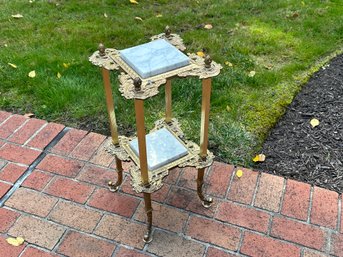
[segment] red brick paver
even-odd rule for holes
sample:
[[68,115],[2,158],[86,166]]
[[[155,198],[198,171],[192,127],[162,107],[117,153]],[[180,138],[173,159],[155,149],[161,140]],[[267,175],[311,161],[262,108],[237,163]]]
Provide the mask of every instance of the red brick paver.
[[19,165],[12,163],[8,163],[5,168],[1,171],[0,172],[0,180],[6,181],[11,183],[15,183],[18,179],[25,171],[27,168],[27,166]]
[[29,141],[30,137],[34,135],[41,127],[47,123],[46,121],[33,118],[33,119],[28,120],[24,125],[11,136],[7,139],[10,141],[19,144],[24,144],[28,139]]
[[85,203],[93,191],[94,187],[88,184],[72,180],[68,178],[60,178],[58,177],[52,181],[44,191],[45,192],[54,196],[59,197],[70,200],[80,203]]
[[[204,192],[214,198],[214,202],[210,208],[204,208],[196,192],[197,169],[191,167],[172,169],[164,180],[164,186],[158,191],[152,194],[153,204],[153,240],[149,245],[145,245],[142,239],[146,229],[146,216],[142,194],[134,191],[130,184],[130,176],[127,171],[133,162],[124,162],[124,181],[117,193],[107,190],[107,181],[117,181],[114,158],[105,151],[105,147],[112,139],[95,133],[74,129],[70,129],[57,143],[52,149],[43,149],[61,130],[64,126],[36,119],[30,119],[0,111],[0,157],[0,202],[4,200],[3,196],[22,175],[39,155],[44,151],[43,159],[21,185],[16,185],[10,192],[14,192],[0,209],[0,256],[46,257],[61,256],[141,257],[145,256],[156,257],[231,257],[235,256],[306,257],[343,256],[343,198],[334,192],[269,174],[260,173],[243,168],[243,175],[240,179],[235,174],[236,170],[230,165],[217,162],[206,171]],[[21,247],[10,246],[4,238],[22,236],[26,241]]]
[[86,235],[70,231],[65,237],[62,243],[58,248],[57,252],[63,254],[67,256],[80,257],[96,257],[111,256],[115,248],[115,245],[100,239]]
[[243,243],[241,249],[241,253],[245,254],[249,256],[264,257],[300,257],[300,248],[294,245],[271,238],[253,233],[247,232],[244,237]]
[[32,190],[24,188],[18,188],[15,192],[11,197],[5,204],[6,206],[42,217],[46,217],[56,203],[57,203],[58,199],[54,197]]
[[100,209],[119,214],[120,215],[127,217],[132,217],[132,216],[136,209],[139,203],[139,200],[134,198],[133,197],[118,193],[113,193],[105,189],[98,189],[93,195],[88,204],[90,206]]
[[214,221],[202,218],[196,217],[191,217],[188,227],[187,231],[187,235],[202,241],[208,242],[222,247],[227,249],[234,250],[234,251],[238,249],[238,245],[240,240],[240,230],[229,225]]
[[326,244],[327,236],[326,232],[322,229],[318,227],[312,225],[299,222],[287,219],[283,217],[274,217],[273,221],[271,234],[276,237],[303,245],[312,248],[319,250],[323,250]]
[[258,176],[258,173],[247,169],[239,168],[234,171],[234,173],[239,169],[243,171],[243,176],[239,178],[236,176],[233,177],[233,180],[228,195],[228,199],[242,203],[247,204],[251,204],[253,199],[254,191],[255,193],[256,184]]
[[20,214],[14,211],[8,209],[2,208],[0,208],[0,233],[4,233],[7,232],[9,228],[13,225],[16,220],[20,215]]
[[286,191],[284,199],[281,213],[284,215],[295,218],[301,220],[307,220],[310,201],[310,192],[311,186],[307,184],[291,180],[287,181]]
[[26,147],[16,145],[9,143],[6,144],[0,148],[0,158],[10,161],[18,163],[29,165],[39,156],[41,152],[40,150],[36,150]]
[[36,136],[27,143],[28,146],[41,149],[45,148],[59,133],[63,130],[64,126],[59,124],[53,123],[49,123],[41,130],[39,132]]
[[257,231],[265,233],[267,232],[269,224],[270,216],[268,213],[258,210],[240,205],[229,202],[224,202],[219,205],[218,211],[215,217],[220,220]]
[[75,160],[59,156],[51,155],[47,155],[42,162],[41,161],[37,167],[37,168],[42,170],[57,174],[70,177],[76,177],[76,176],[79,172],[83,166],[83,163],[77,160]]
[[317,187],[314,187],[313,198],[312,208],[311,213],[311,223],[315,224],[320,225],[334,229],[337,227],[338,205],[338,193]]
[[15,114],[12,116],[3,123],[0,126],[0,138],[6,139],[27,120],[25,117],[20,115]]
[[35,190],[42,191],[44,188],[53,177],[53,175],[49,173],[40,171],[35,169],[23,183],[22,186],[25,187],[35,189]]
[[279,177],[264,173],[262,173],[260,179],[259,187],[257,193],[254,205],[257,207],[271,211],[278,212],[280,207],[281,199],[283,191],[283,187],[284,179],[281,177]]
[[52,148],[51,152],[62,155],[69,155],[74,149],[81,141],[86,135],[87,131],[72,129],[65,134],[65,136]]

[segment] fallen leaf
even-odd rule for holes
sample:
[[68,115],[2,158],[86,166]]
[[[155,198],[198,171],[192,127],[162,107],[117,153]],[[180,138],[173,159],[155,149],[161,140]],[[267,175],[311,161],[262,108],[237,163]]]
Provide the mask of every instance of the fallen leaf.
[[156,17],[159,18],[164,16],[161,14],[157,14]]
[[7,64],[9,65],[13,68],[17,68],[18,67],[14,64],[10,63]]
[[250,77],[254,77],[256,73],[253,69],[252,71],[249,72],[248,76]]
[[34,69],[33,71],[30,71],[28,75],[31,79],[32,78],[36,77],[36,73]]
[[318,119],[314,118],[310,121],[310,123],[313,128],[319,125],[320,123]]
[[204,27],[204,28],[209,30],[213,28],[214,27],[210,24],[206,24]]
[[22,15],[18,13],[19,14],[11,15],[12,17],[17,19],[22,18],[23,18],[23,15]]
[[62,76],[60,72],[57,73],[57,77],[59,80]]
[[24,114],[24,117],[29,118],[31,118],[35,116],[35,114],[31,113],[28,113]]
[[236,172],[236,176],[239,178],[241,178],[243,175],[243,171],[241,170],[237,170]]
[[8,46],[5,42],[4,47],[8,47]]
[[204,57],[205,55],[205,53],[201,51],[198,51],[196,54],[201,57]]
[[260,154],[256,155],[253,159],[254,162],[264,162],[266,157],[265,156],[264,154]]
[[135,0],[130,0],[130,3],[134,4],[138,4],[139,3]]
[[105,12],[104,14],[104,17],[107,18],[108,18],[108,16]]
[[136,15],[135,19],[140,21],[144,21],[143,20],[141,17],[137,16]]
[[228,104],[226,107],[227,112],[230,112],[231,110],[231,108]]
[[23,244],[24,243],[24,239],[20,237],[16,237],[18,238],[8,238],[6,239],[7,243],[13,246],[19,246]]
[[70,65],[70,63],[63,63],[64,68],[68,68]]
[[226,65],[230,67],[234,66],[233,65],[231,62],[227,61],[226,60],[225,65]]

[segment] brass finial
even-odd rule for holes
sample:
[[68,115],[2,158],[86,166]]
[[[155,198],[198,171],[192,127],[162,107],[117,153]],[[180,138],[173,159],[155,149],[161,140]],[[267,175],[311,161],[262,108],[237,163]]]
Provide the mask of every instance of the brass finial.
[[166,37],[170,37],[171,33],[171,30],[169,26],[167,25],[165,28],[165,35]]
[[205,62],[205,68],[211,68],[212,59],[211,58],[209,55],[206,55],[204,62]]
[[142,80],[138,77],[136,77],[133,81],[135,89],[135,91],[140,91],[141,89]]
[[105,47],[103,43],[100,43],[98,47],[100,57],[101,56],[105,56]]

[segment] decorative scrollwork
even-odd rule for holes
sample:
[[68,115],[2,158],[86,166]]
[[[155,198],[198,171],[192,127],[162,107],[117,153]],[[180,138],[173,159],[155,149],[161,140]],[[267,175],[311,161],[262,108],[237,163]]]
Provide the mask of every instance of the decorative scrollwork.
[[[200,79],[203,79],[216,76],[219,75],[220,71],[223,67],[221,65],[217,63],[212,61],[208,64],[205,63],[205,58],[203,58],[193,53],[188,55],[191,60],[191,63],[194,64],[192,68],[183,72],[176,74],[180,77],[195,76],[199,76]],[[208,65],[210,67],[205,67]]]
[[141,88],[140,91],[135,90],[134,81],[134,79],[129,75],[123,72],[118,76],[120,83],[120,85],[119,90],[123,96],[127,99],[144,99],[157,95],[159,92],[158,87],[159,89],[159,86],[166,83],[166,78],[161,78],[163,79],[153,81],[147,80],[142,80]]
[[111,142],[108,142],[106,146],[105,144],[105,150],[109,153],[115,156],[119,159],[123,161],[130,161],[131,159],[127,152],[125,150],[122,146],[124,144],[128,142],[129,140],[129,138],[121,136],[119,138],[119,145],[115,145]]
[[117,55],[119,54],[118,50],[112,48],[109,48],[105,49],[105,55],[101,55],[100,51],[99,50],[94,52],[89,58],[89,60],[92,64],[97,66],[99,67],[103,67],[109,70],[119,70],[120,66],[109,56],[113,55]]
[[163,39],[167,41],[181,51],[185,51],[186,49],[185,45],[183,44],[183,40],[179,35],[175,34],[166,35],[166,33],[162,33],[151,37],[150,39],[153,41],[159,39]]

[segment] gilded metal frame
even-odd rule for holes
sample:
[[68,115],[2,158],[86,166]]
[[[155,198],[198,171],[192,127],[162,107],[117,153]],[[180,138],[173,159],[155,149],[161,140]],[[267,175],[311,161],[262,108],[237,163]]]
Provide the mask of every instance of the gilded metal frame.
[[[209,55],[204,58],[194,54],[187,54],[190,59],[190,64],[180,68],[168,72],[144,79],[140,77],[137,73],[120,58],[120,54],[118,50],[111,48],[106,48],[100,43],[99,50],[93,53],[89,59],[94,65],[102,68],[108,115],[109,115],[112,142],[106,147],[107,151],[115,156],[118,174],[118,178],[115,184],[110,181],[108,185],[111,191],[117,191],[122,182],[123,174],[122,161],[128,161],[132,160],[134,164],[130,169],[131,183],[136,192],[143,192],[146,212],[148,219],[148,230],[144,237],[144,241],[148,243],[152,240],[151,236],[152,226],[152,216],[151,193],[160,189],[163,185],[163,178],[168,175],[169,169],[177,166],[181,167],[192,166],[198,168],[197,189],[197,193],[204,207],[209,207],[212,202],[212,198],[206,197],[202,191],[205,169],[213,163],[214,155],[208,149],[208,133],[211,87],[211,78],[218,75],[222,67],[220,64],[213,62]],[[148,171],[145,135],[146,135],[144,123],[144,100],[159,94],[159,86],[166,84],[165,96],[166,106],[166,111],[165,118],[155,122],[155,126],[150,132],[163,128],[167,128],[188,150],[188,154],[153,171]],[[181,77],[195,76],[202,80],[201,132],[200,133],[200,146],[186,139],[176,119],[172,117],[172,112],[171,79],[176,76]],[[135,137],[126,137],[118,135],[115,113],[114,112],[114,104],[110,81],[109,70],[120,70],[121,72],[118,78],[120,83],[119,90],[126,99],[134,99],[135,107],[138,145],[140,154],[139,158],[131,149],[128,143]],[[164,39],[168,41],[177,48],[182,51],[186,50],[181,37],[176,34],[172,34],[169,27],[166,27],[165,32],[152,37],[151,40]]]

